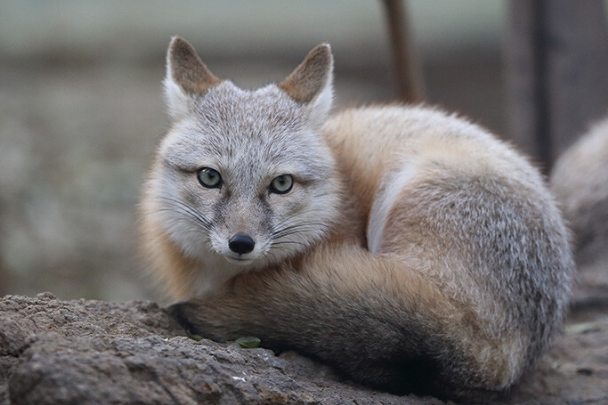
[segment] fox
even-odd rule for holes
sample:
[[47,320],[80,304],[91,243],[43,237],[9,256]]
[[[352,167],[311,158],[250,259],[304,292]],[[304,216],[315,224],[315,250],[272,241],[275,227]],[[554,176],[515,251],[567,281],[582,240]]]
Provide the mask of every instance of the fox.
[[413,393],[457,400],[483,400],[508,393],[545,353],[558,332],[567,306],[574,266],[568,232],[553,197],[538,170],[514,148],[472,122],[432,106],[383,105],[353,108],[329,115],[333,100],[333,56],[329,44],[318,45],[282,82],[247,91],[211,73],[189,42],[175,36],[168,47],[164,91],[172,126],[159,145],[145,184],[141,204],[142,239],[158,280],[175,303],[166,309],[188,332],[222,342],[249,335],[261,338],[261,346],[277,351],[294,350],[329,364],[357,383],[397,394]]
[[608,212],[608,118],[604,118],[593,126],[585,133],[558,158],[551,172],[550,187],[558,202],[565,218],[572,230],[575,242],[574,257],[578,268],[575,297],[577,302],[599,296],[605,296],[608,289]]

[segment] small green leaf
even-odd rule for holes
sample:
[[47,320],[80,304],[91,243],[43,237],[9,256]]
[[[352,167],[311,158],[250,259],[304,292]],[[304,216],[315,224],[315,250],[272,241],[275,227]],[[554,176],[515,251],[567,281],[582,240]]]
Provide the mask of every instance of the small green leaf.
[[261,341],[259,338],[255,337],[247,336],[249,337],[241,337],[236,340],[237,341],[231,342],[227,342],[230,346],[237,345],[242,348],[248,349],[253,348],[258,348]]
[[196,340],[194,341],[199,341],[203,339],[203,336],[197,334],[191,333],[191,331],[187,329],[186,332],[187,336],[191,339]]

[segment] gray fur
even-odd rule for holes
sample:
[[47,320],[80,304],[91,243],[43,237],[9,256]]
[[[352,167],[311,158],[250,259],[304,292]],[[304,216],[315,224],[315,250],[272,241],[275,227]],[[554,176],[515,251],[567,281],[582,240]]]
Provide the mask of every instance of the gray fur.
[[553,168],[551,176],[551,186],[560,202],[566,218],[570,223],[576,237],[577,253],[577,262],[581,265],[589,264],[603,257],[608,257],[608,120],[604,120],[596,125],[560,157]]
[[[315,135],[331,104],[331,91],[319,86],[309,103],[300,103],[274,84],[252,92],[240,89],[228,81],[219,81],[199,94],[184,88],[184,83],[175,80],[188,76],[187,71],[175,76],[172,72],[182,70],[193,64],[206,69],[185,40],[174,39],[168,53],[168,72],[164,84],[170,111],[174,121],[173,128],[162,141],[146,188],[142,208],[144,233],[148,233],[146,247],[159,264],[160,278],[177,284],[171,290],[183,298],[205,294],[215,290],[224,282],[240,272],[263,268],[291,257],[326,236],[333,223],[339,199],[335,162],[327,145]],[[181,272],[181,278],[173,277],[165,254],[160,253],[156,243],[167,245],[183,255],[188,267]],[[237,258],[228,248],[230,237],[239,233],[250,235],[255,241],[255,251]],[[206,189],[197,182],[196,172],[206,166],[218,171],[223,179],[222,188]],[[295,183],[293,191],[284,196],[268,192],[273,178],[284,174],[292,175]],[[182,61],[175,51],[176,43],[185,49],[186,60]],[[325,69],[331,71],[330,53]],[[325,80],[325,85],[331,87],[331,80]],[[237,263],[230,259],[244,259]],[[161,241],[166,236],[170,241]]]
[[551,176],[551,186],[573,231],[575,239],[575,258],[579,269],[575,291],[575,304],[606,299],[608,288],[608,120],[605,119],[595,125],[562,155],[555,164]]
[[[242,91],[229,82],[223,82],[189,101],[190,113],[179,117],[159,150],[155,172],[148,182],[143,218],[149,232],[158,230],[182,250],[177,253],[194,261],[185,280],[168,266],[168,280],[178,279],[187,284],[185,302],[169,307],[172,314],[190,331],[222,342],[250,334],[262,338],[262,345],[276,349],[293,348],[334,365],[355,380],[397,393],[416,392],[457,399],[479,399],[510,390],[546,351],[559,328],[567,303],[573,265],[566,229],[541,176],[524,158],[482,129],[462,119],[425,107],[380,107],[349,110],[330,119],[321,129],[319,119],[329,110],[331,89],[315,89],[316,95],[303,102],[275,85],[252,92]],[[278,225],[288,223],[300,213],[306,213],[306,223],[289,234],[287,253],[261,254],[256,264],[246,268],[225,267],[215,239],[233,234],[235,223],[255,230],[260,238]],[[295,175],[301,187],[296,197],[267,195],[268,182],[284,169]],[[226,177],[225,191],[202,190],[191,177],[194,170],[211,165]],[[172,198],[185,204],[189,213],[165,211],[167,207],[153,203],[157,198]],[[315,79],[331,70],[331,58],[301,75]],[[365,230],[376,229],[373,253],[365,248]],[[191,211],[204,217],[204,229],[192,219]],[[161,243],[152,243],[152,250],[165,246]],[[397,193],[391,189],[399,177]]]

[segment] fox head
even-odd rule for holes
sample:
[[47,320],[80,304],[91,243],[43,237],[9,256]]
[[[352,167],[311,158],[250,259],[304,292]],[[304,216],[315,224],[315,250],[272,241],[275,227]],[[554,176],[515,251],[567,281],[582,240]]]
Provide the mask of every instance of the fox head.
[[252,91],[242,90],[229,81],[220,79],[211,73],[188,42],[178,37],[172,39],[167,56],[167,74],[164,82],[165,96],[173,126],[162,141],[146,189],[143,215],[158,218],[164,233],[189,259],[227,271],[241,271],[268,266],[298,254],[327,235],[338,215],[339,187],[334,158],[319,131],[327,117],[332,103],[332,77],[333,61],[329,45],[323,44],[313,49],[304,60],[284,81]]

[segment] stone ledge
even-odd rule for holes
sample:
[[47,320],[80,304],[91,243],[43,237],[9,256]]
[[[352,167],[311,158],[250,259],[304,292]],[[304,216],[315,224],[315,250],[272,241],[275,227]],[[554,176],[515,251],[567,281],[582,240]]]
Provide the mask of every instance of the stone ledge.
[[[366,389],[343,379],[330,368],[292,352],[286,352],[277,357],[273,352],[263,349],[240,349],[205,340],[197,342],[185,337],[178,325],[155,303],[144,301],[121,303],[94,301],[59,301],[52,294],[44,293],[36,297],[8,296],[0,299],[0,405],[35,404],[233,404],[441,404],[445,403],[435,398],[401,397]],[[497,404],[567,404],[574,403],[597,404],[608,403],[608,315],[600,310],[595,312],[587,308],[584,314],[574,314],[551,353],[510,397]]]

